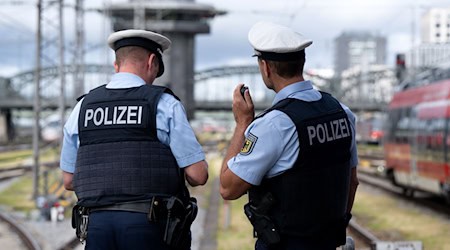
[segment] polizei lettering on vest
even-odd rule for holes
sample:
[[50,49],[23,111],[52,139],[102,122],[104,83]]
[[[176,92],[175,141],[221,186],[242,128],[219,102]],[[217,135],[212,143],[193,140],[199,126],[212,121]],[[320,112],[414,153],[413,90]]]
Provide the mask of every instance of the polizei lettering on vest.
[[142,124],[142,113],[143,107],[134,105],[135,106],[114,106],[111,111],[109,107],[98,107],[94,109],[86,109],[84,123],[84,127],[88,127],[90,121],[96,126],[100,126],[120,124]]
[[308,126],[307,128],[309,140],[309,144],[312,145],[318,143],[322,144],[323,143],[332,141],[347,137],[351,135],[348,125],[347,119],[341,118],[343,119],[333,120],[329,122],[322,123],[312,126]]

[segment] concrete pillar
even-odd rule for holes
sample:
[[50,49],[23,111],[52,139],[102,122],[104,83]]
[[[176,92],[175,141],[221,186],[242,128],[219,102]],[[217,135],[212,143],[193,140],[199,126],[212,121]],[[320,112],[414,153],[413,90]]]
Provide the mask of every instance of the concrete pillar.
[[14,135],[13,130],[11,116],[11,110],[7,109],[4,109],[0,110],[0,143],[6,143],[12,140]]
[[208,21],[217,15],[225,14],[225,12],[216,10],[213,6],[197,3],[193,0],[171,0],[161,1],[139,0],[131,0],[127,3],[115,4],[109,7],[112,18],[112,25],[114,30],[119,30],[131,28],[143,28],[161,33],[169,38],[172,42],[171,48],[163,54],[163,58],[165,66],[165,71],[164,75],[156,80],[155,84],[169,86],[181,100],[186,110],[188,118],[193,118],[195,109],[195,104],[193,91],[194,79],[194,40],[196,34],[206,34],[210,32]]
[[167,86],[179,97],[185,108],[188,118],[194,118],[195,104],[193,93],[194,87],[194,71],[193,67],[194,63],[194,38],[191,34],[168,32],[162,33],[172,40],[177,42],[172,43],[171,47],[168,52],[164,54],[165,72],[161,79],[158,78],[155,83],[159,85],[163,85]]

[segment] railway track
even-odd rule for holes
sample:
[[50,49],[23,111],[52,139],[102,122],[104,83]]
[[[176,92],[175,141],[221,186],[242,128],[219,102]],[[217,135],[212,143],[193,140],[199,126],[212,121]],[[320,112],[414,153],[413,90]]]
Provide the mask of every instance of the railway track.
[[[360,180],[362,182],[384,190],[391,193],[397,197],[408,200],[412,202],[418,202],[417,200],[410,197],[405,197],[402,193],[401,189],[390,184],[388,180],[384,180],[380,175],[376,175],[359,172]],[[366,229],[361,226],[354,220],[351,220],[348,229],[351,236],[358,242],[357,249],[361,248],[370,249],[378,239]],[[29,233],[23,230],[19,227],[18,229],[14,229],[22,240],[28,249],[41,249],[36,240],[33,240]],[[24,172],[32,168],[29,166],[23,166],[2,170],[0,170],[0,182],[2,179],[2,174],[7,173],[12,176],[15,170],[17,175],[20,172]],[[450,208],[445,208],[437,206],[435,202],[421,199],[420,201],[424,206],[431,207],[436,207],[432,209],[449,214],[450,214]],[[382,159],[380,156],[368,155],[360,155],[359,158],[365,161],[369,161],[371,165],[381,164]],[[74,249],[80,246],[79,240],[75,237],[72,239],[59,249],[63,250],[70,249]],[[17,228],[17,223],[12,222],[12,227]],[[0,214],[0,220],[4,221],[2,212]],[[57,166],[57,163],[50,163],[49,165]],[[11,221],[7,223],[11,225]]]
[[[13,167],[7,168],[1,168],[0,171],[0,182],[3,181],[22,176],[33,169],[31,165],[22,165],[20,166]],[[60,163],[56,161],[52,162],[48,162],[40,165],[43,166],[53,168],[57,167]]]
[[15,167],[4,169],[0,169],[0,182],[3,181],[4,181],[17,177],[19,177],[25,174],[26,172],[31,170],[31,168],[22,166],[20,167]]
[[23,247],[30,250],[40,250],[42,249],[39,243],[35,237],[24,227],[13,218],[7,214],[3,212],[0,212],[0,221],[1,223],[5,223],[10,229],[10,231],[12,231],[18,236],[21,241]]
[[[414,206],[427,210],[437,215],[441,215],[445,218],[450,218],[450,208],[443,197],[441,197],[416,190],[413,192],[406,192],[403,187],[394,185],[390,179],[386,175],[384,171],[384,160],[381,156],[375,155],[359,154],[360,166],[358,166],[358,177],[360,182],[377,189],[398,200],[401,200]],[[357,225],[353,225],[355,221],[350,221],[349,230],[356,237],[361,237],[362,241],[371,247],[367,249],[375,249],[378,245],[383,246],[383,239],[379,240],[370,236],[370,232],[365,236],[365,229],[360,230]],[[408,244],[413,244],[417,247],[421,246],[419,240]],[[363,231],[363,234],[358,233]]]
[[[354,221],[350,221],[348,228],[349,234],[357,244],[357,249],[365,248],[368,249],[374,245],[374,243],[380,240],[369,231]],[[58,249],[61,250],[72,250],[80,246],[80,242],[78,238],[74,237],[74,238]]]
[[450,207],[445,204],[444,198],[427,195],[408,196],[404,194],[404,190],[400,187],[393,186],[389,180],[385,179],[369,174],[363,172],[359,172],[358,177],[360,182],[373,186],[386,192],[398,199],[401,199],[432,210],[435,212],[449,216],[450,216]]
[[[354,219],[350,221],[348,228],[348,229],[349,234],[347,235],[352,237],[356,244],[356,249],[371,249],[371,248],[379,239],[368,230],[360,225]],[[80,246],[80,244],[79,240],[75,237],[73,239],[66,243],[63,247],[59,248],[59,250],[70,250]]]
[[350,234],[353,238],[356,244],[356,248],[354,249],[371,249],[375,242],[379,241],[379,239],[369,231],[365,228],[358,224],[355,220],[351,220],[349,224],[347,229]]
[[75,237],[72,239],[63,246],[60,248],[58,249],[61,250],[72,250],[80,246],[81,244],[78,238],[76,237]]
[[18,150],[22,150],[31,149],[31,144],[19,144],[17,145],[10,145],[0,146],[0,152],[6,152]]

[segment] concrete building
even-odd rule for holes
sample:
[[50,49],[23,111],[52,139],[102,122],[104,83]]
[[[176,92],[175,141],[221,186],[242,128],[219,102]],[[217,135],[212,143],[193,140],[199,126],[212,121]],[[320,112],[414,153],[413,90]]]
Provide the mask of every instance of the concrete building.
[[345,70],[360,65],[385,64],[386,60],[386,38],[381,36],[372,34],[368,32],[345,32],[338,36],[335,40],[334,68],[337,75],[340,75]]
[[422,43],[450,43],[450,8],[432,8],[423,15],[421,19],[421,39]]
[[[424,43],[426,44],[421,44],[414,50],[414,54],[416,63],[416,67],[421,68],[447,67],[446,68],[450,67],[450,43]],[[410,51],[409,57],[406,61],[411,61],[413,56]],[[415,64],[412,63],[407,63],[407,66],[411,66]]]
[[196,34],[206,34],[210,32],[210,29],[208,21],[217,15],[225,14],[225,12],[216,10],[213,6],[196,3],[192,0],[168,0],[164,1],[160,0],[131,0],[127,3],[113,4],[109,10],[114,31],[132,28],[150,30],[163,34],[173,41],[171,47],[164,55],[165,74],[154,83],[170,87],[181,100],[185,107],[189,119],[193,117],[195,106],[193,94],[194,76],[194,54],[195,42],[194,38]]
[[442,67],[440,68],[450,67],[450,8],[433,8],[425,12],[420,21],[421,31],[420,35],[421,37],[421,43],[412,50],[410,52],[406,61],[409,67],[419,68],[427,68]]

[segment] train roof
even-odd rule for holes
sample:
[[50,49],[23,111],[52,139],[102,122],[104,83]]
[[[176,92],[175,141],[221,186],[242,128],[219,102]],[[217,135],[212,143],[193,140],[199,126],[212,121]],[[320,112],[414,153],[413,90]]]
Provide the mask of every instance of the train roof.
[[389,109],[393,109],[412,106],[416,105],[420,103],[428,102],[432,102],[442,100],[450,100],[450,79],[445,79],[431,84],[419,87],[407,89],[403,91],[395,93],[389,105]]

